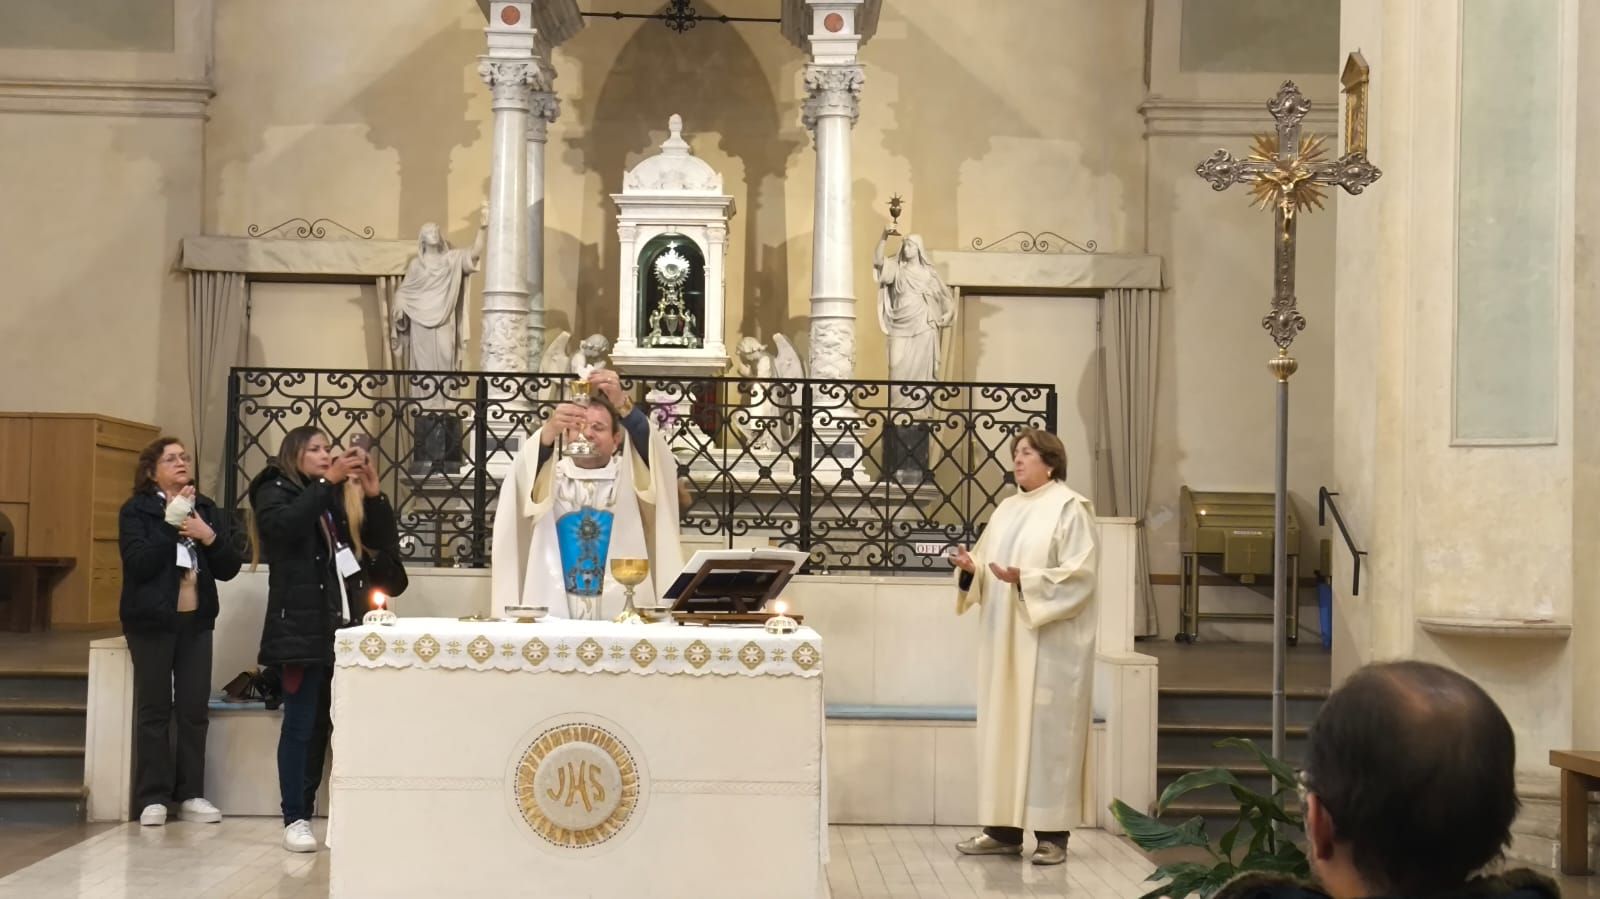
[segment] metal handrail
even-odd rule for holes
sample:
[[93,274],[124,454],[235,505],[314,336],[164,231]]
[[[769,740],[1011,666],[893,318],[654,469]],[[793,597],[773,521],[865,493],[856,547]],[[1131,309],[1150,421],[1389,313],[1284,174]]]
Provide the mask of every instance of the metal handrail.
[[1352,595],[1359,595],[1362,558],[1368,553],[1358,549],[1334,499],[1339,494],[1329,490],[1324,486],[1319,488],[1318,522],[1319,526],[1326,526],[1326,510],[1331,509],[1338,529],[1353,557]]

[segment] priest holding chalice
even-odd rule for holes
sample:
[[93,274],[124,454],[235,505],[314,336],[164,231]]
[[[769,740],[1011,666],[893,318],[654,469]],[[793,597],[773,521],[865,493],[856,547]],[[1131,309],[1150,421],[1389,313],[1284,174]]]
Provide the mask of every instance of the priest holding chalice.
[[[526,440],[500,490],[493,532],[491,574],[493,615],[503,616],[507,607],[546,607],[553,617],[608,620],[622,616],[631,580],[638,584],[632,600],[639,606],[656,606],[681,567],[675,458],[654,423],[624,391],[617,373],[597,367],[572,386],[575,401],[557,404],[533,439]],[[644,560],[649,572],[641,581],[636,560]]]

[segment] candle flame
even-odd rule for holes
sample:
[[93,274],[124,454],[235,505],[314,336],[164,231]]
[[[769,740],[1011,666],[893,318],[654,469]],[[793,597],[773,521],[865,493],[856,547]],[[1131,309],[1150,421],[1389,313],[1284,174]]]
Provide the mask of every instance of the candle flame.
[[387,597],[382,591],[374,591],[373,596],[373,600],[376,608],[380,610],[386,608]]
[[785,602],[781,600],[777,600],[774,605],[774,608],[777,615],[782,616],[786,615],[787,611],[787,606]]

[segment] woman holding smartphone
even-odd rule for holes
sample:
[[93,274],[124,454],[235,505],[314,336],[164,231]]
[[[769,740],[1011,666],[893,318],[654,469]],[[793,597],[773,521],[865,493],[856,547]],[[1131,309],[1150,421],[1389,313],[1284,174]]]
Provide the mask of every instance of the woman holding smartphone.
[[332,728],[329,711],[335,630],[360,620],[369,607],[374,589],[398,596],[408,583],[400,561],[395,514],[380,490],[377,473],[363,445],[337,452],[319,429],[307,426],[293,429],[285,436],[276,459],[250,485],[252,540],[258,558],[264,555],[269,565],[268,603],[258,659],[261,664],[281,666],[284,711],[277,756],[284,824],[283,848],[295,852],[314,852],[319,847],[310,825]]
[[[132,494],[119,511],[118,535],[123,577],[119,614],[134,665],[136,720],[135,806],[141,808],[140,823],[148,827],[166,824],[170,804],[177,804],[180,819],[209,823],[221,821],[221,812],[203,797],[214,623],[219,609],[216,582],[232,579],[241,567],[240,554],[230,541],[226,520],[210,499],[196,492],[189,454],[175,437],[162,437],[147,445],[138,456]],[[176,758],[171,746],[174,708],[176,712]]]

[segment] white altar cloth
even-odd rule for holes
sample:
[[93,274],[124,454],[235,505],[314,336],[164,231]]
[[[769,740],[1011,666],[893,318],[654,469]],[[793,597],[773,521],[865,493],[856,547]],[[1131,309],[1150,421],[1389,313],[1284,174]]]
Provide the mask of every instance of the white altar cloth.
[[395,626],[354,627],[338,634],[333,699],[334,736],[330,820],[330,896],[688,897],[794,897],[812,899],[821,892],[825,828],[821,639],[808,627],[783,637],[748,628],[709,628],[562,620],[528,624],[402,618]]

